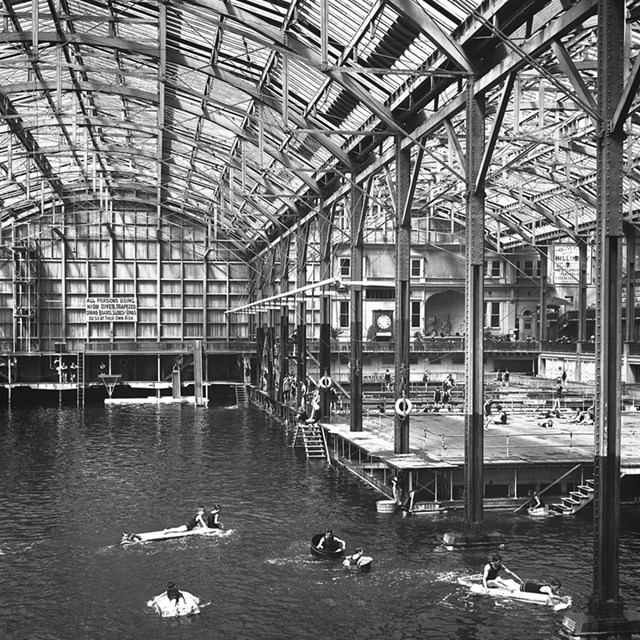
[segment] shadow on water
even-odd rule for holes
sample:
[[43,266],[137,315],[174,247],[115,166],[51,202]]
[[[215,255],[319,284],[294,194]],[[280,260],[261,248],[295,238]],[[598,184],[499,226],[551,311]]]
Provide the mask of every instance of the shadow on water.
[[[167,406],[11,409],[0,417],[0,560],[4,582],[0,636],[4,639],[131,638],[222,637],[254,640],[284,638],[361,639],[555,639],[563,615],[541,606],[473,596],[457,580],[479,573],[491,550],[448,552],[437,542],[443,532],[463,526],[458,513],[409,517],[375,512],[376,493],[344,470],[321,461],[308,461],[290,446],[291,436],[284,427],[251,408]],[[587,517],[535,521],[507,512],[487,512],[486,526],[506,535],[505,563],[525,579],[559,578],[574,600],[574,609],[584,611],[591,586],[591,520]],[[118,544],[122,531],[151,531],[182,524],[200,504],[208,505],[221,504],[225,535],[208,538],[185,538],[123,547]],[[361,545],[374,559],[371,574],[346,573],[339,562],[316,560],[308,553],[310,536],[329,526],[353,548]],[[200,615],[186,619],[159,619],[145,603],[165,589],[168,580],[212,603]],[[623,512],[621,584],[628,608],[640,608],[640,582],[627,561],[638,553],[637,511]]]

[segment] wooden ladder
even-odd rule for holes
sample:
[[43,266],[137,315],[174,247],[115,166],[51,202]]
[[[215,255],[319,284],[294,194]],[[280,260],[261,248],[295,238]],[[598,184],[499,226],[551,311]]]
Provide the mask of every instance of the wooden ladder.
[[583,484],[578,486],[576,491],[571,491],[568,496],[561,497],[561,502],[551,504],[550,509],[561,515],[573,515],[579,511],[588,504],[593,501],[594,495],[594,487],[595,481],[592,479],[586,479]]
[[330,460],[329,454],[324,432],[320,426],[315,424],[298,423],[294,440],[293,446],[300,445],[304,447],[307,459],[314,458],[321,458]]
[[84,351],[78,351],[76,357],[76,363],[77,367],[76,372],[77,396],[77,407],[84,407],[85,403],[85,391],[86,387],[85,374],[85,355]]
[[245,385],[236,385],[235,388],[236,400],[236,404],[241,405],[239,404],[248,405],[248,397]]

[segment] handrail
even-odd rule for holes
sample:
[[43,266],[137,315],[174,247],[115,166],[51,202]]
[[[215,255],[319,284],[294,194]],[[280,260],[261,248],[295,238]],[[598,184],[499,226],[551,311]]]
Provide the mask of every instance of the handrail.
[[[570,470],[558,478],[549,485],[540,491],[538,495],[542,495],[544,493],[549,489],[558,483],[563,479],[581,467],[582,463],[575,466]],[[526,502],[515,509],[513,513],[516,513],[526,506],[526,505],[530,503],[530,500],[527,500]]]
[[320,429],[325,450],[326,457],[329,464],[330,466],[331,464],[331,459],[330,455],[327,441],[326,437],[326,433],[324,428],[320,427]]

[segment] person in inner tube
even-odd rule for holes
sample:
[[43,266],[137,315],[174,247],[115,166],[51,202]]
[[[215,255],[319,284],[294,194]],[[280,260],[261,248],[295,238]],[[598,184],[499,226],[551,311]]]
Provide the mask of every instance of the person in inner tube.
[[345,562],[350,566],[359,566],[362,564],[363,556],[363,549],[364,548],[360,547],[356,549],[355,553],[349,556]]
[[334,535],[331,529],[328,529],[318,543],[317,546],[318,549],[332,553],[339,551],[343,551],[346,547],[345,541],[335,536]]
[[502,557],[498,554],[492,556],[492,559],[485,566],[483,572],[482,584],[485,589],[494,588],[501,588],[511,591],[514,589],[498,575],[503,572],[511,576],[522,585],[524,581],[502,563]]
[[204,517],[205,509],[201,505],[198,509],[196,514],[188,521],[184,524],[180,526],[172,528],[164,529],[163,533],[167,533],[182,532],[190,531],[197,527],[207,527]]

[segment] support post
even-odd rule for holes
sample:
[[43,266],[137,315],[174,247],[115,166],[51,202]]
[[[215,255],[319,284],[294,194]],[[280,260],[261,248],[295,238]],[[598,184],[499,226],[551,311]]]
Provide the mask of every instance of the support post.
[[[409,147],[403,149],[401,138],[396,137],[396,266],[395,345],[395,387],[394,402],[403,399],[408,400],[410,393],[409,377],[410,339],[410,261],[411,239],[411,217],[404,212],[408,210],[409,189],[411,168],[411,152]],[[400,454],[409,453],[410,416],[403,416],[394,411],[394,452]]]
[[637,235],[635,226],[627,224],[624,227],[626,242],[626,319],[624,335],[623,352],[623,370],[622,383],[630,383],[634,382],[633,375],[629,363],[629,350],[630,346],[635,340],[635,280]]
[[541,270],[539,297],[538,328],[538,334],[537,338],[541,342],[548,340],[548,311],[547,307],[548,295],[548,246],[542,246],[538,248],[540,254]]
[[483,469],[484,435],[483,397],[484,389],[484,221],[485,196],[484,181],[476,182],[484,152],[484,133],[485,97],[475,94],[473,79],[469,79],[467,90],[466,175],[467,184],[466,205],[466,267],[465,290],[465,382],[466,386],[465,403],[465,507],[464,532],[446,532],[442,541],[449,547],[464,547],[499,544],[503,538],[497,533],[486,534],[483,521],[483,504],[484,482]]
[[[350,426],[351,431],[362,431],[363,421],[363,384],[362,369],[363,347],[363,288],[361,284],[351,285],[350,297],[351,313],[350,342],[350,393],[351,397]],[[362,190],[352,181],[350,196],[351,215],[350,224],[352,242],[351,249],[351,279],[359,284],[363,279],[363,261],[364,251],[363,232],[365,212],[365,203]]]
[[[319,361],[320,369],[318,377],[331,376],[331,295],[326,285],[320,292],[320,326]],[[318,203],[319,211],[318,219],[319,229],[319,246],[323,248],[320,261],[320,281],[326,280],[331,277],[331,220],[323,199]],[[325,421],[330,419],[330,390],[319,389],[321,414]]]
[[203,379],[203,359],[202,342],[198,340],[193,342],[193,353],[194,385],[194,399],[196,406],[204,406]]
[[578,329],[576,359],[575,378],[576,382],[582,382],[582,355],[583,345],[587,340],[587,283],[588,279],[587,262],[587,243],[585,239],[581,238],[578,244],[579,252],[579,278],[578,301]]
[[[305,408],[305,398],[301,397],[302,386],[306,383],[307,372],[306,363],[307,338],[306,329],[306,315],[307,313],[304,292],[299,295],[297,303],[296,332],[296,374],[297,378],[296,401],[299,408]],[[299,289],[307,285],[306,270],[308,227],[309,226],[305,225],[301,227],[296,239],[296,288]],[[302,212],[299,212],[299,218],[303,217]]]
[[621,378],[621,352],[622,320],[621,315],[623,220],[623,129],[610,127],[624,86],[624,46],[626,2],[604,0],[598,3],[598,55],[599,67],[598,100],[600,123],[598,134],[597,167],[598,196],[596,221],[597,243],[596,321],[595,458],[593,574],[593,590],[589,602],[587,615],[568,615],[563,622],[563,629],[575,637],[613,637],[628,638],[640,630],[640,621],[627,619],[624,613],[624,602],[619,591],[620,476]]

